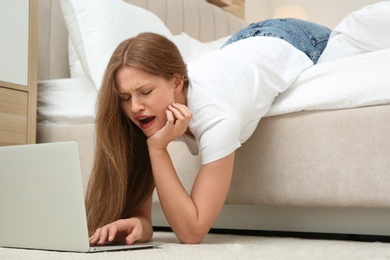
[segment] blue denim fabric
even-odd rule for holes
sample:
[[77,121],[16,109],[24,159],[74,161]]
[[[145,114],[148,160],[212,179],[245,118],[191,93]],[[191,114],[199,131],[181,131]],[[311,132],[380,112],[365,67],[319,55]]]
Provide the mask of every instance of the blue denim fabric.
[[234,34],[222,47],[222,48],[232,43],[249,37],[258,36],[276,37],[285,40],[306,54],[315,64],[326,46],[331,30],[327,27],[306,21],[293,18],[287,18],[283,19],[273,19],[262,21],[264,22],[253,23]]

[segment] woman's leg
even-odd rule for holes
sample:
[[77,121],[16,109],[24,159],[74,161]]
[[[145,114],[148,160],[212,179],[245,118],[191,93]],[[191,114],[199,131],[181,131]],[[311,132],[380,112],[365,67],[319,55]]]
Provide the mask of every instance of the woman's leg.
[[284,19],[272,19],[252,24],[241,30],[235,34],[227,41],[223,47],[230,44],[245,38],[256,36],[275,37],[285,40],[304,53],[305,53],[315,64],[326,46],[331,30],[324,26],[309,22],[292,18],[288,18]]

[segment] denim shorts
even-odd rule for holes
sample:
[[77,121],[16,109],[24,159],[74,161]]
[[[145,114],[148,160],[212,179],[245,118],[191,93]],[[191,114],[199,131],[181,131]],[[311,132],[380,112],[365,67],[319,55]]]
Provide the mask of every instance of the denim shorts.
[[293,18],[287,18],[283,19],[271,19],[256,23],[253,23],[234,34],[222,47],[222,48],[232,43],[249,37],[257,36],[276,37],[285,40],[306,54],[315,64],[326,46],[330,35],[331,30],[327,27],[310,22]]

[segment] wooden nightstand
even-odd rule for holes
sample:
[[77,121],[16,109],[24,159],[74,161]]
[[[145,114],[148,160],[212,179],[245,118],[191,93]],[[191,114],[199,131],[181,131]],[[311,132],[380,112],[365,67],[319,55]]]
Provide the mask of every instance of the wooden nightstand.
[[2,39],[0,42],[0,146],[35,143],[36,139],[36,121],[37,99],[37,30],[38,0],[25,0],[21,1],[7,0],[0,0],[0,34]]

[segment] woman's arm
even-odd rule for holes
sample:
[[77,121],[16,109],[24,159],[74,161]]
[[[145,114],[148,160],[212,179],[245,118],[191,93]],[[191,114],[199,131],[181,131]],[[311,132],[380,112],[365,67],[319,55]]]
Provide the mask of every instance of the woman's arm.
[[204,239],[219,213],[227,196],[233,171],[234,153],[217,161],[202,166],[195,181],[192,191],[190,195],[186,192],[177,175],[169,155],[166,149],[149,149],[155,182],[161,205],[165,215],[172,229],[178,238],[183,243],[199,243]]
[[194,184],[191,195],[187,193],[178,177],[167,149],[168,144],[183,134],[187,129],[189,122],[192,117],[192,113],[185,105],[174,103],[168,107],[167,114],[167,121],[166,125],[152,136],[148,138],[148,146],[154,179],[162,208],[167,219],[173,231],[182,243],[197,243],[201,242],[208,232],[214,222],[220,211],[226,198],[229,188],[233,170],[234,152],[227,156],[214,162],[201,166],[200,170]]
[[138,242],[146,242],[150,241],[153,235],[153,230],[152,225],[151,216],[152,194],[141,206],[136,215],[130,218],[126,219],[121,219],[106,225],[96,230],[96,232],[90,238],[90,244],[93,245],[97,244],[102,245],[106,242],[124,242],[127,244],[132,244],[137,241]]

